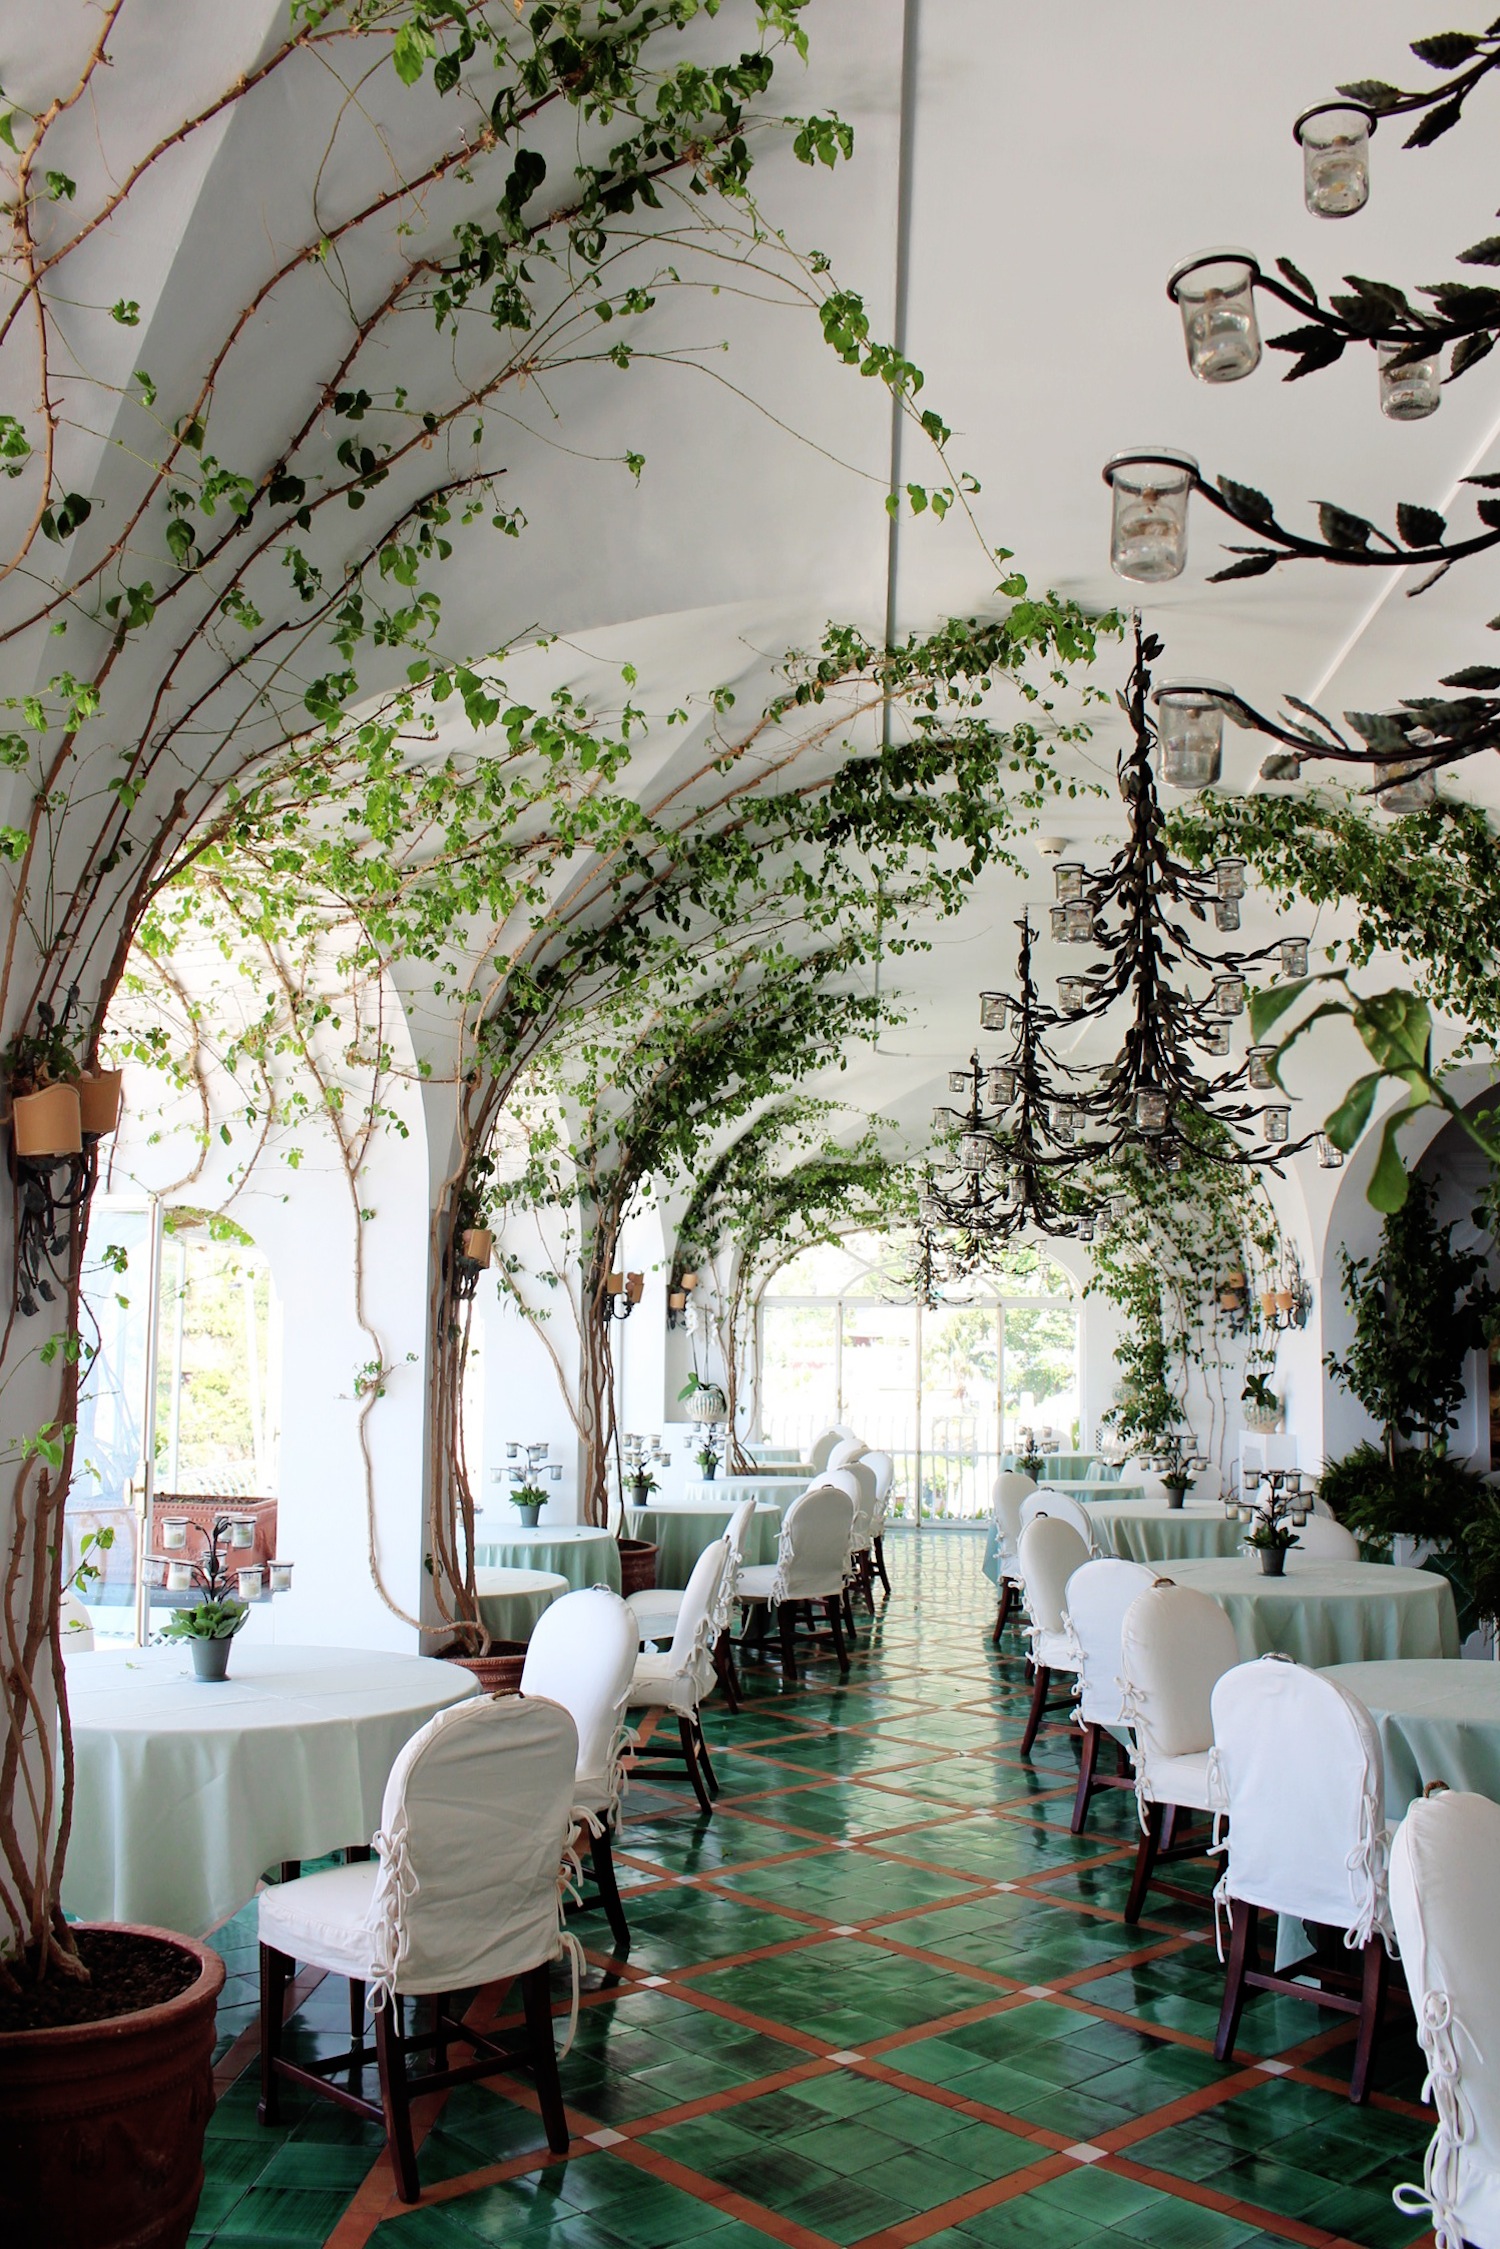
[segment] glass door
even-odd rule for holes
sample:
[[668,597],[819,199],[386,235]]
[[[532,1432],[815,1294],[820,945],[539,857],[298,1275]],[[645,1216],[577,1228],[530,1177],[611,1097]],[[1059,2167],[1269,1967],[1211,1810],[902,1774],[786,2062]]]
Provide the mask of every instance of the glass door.
[[149,1520],[154,1444],[155,1313],[160,1263],[160,1207],[95,1195],[83,1272],[81,1323],[83,1356],[74,1469],[65,1509],[65,1569],[76,1567],[85,1533],[109,1533],[108,1548],[93,1547],[88,1558],[100,1568],[100,1578],[80,1589],[99,1640],[140,1643],[146,1635],[141,1564]]

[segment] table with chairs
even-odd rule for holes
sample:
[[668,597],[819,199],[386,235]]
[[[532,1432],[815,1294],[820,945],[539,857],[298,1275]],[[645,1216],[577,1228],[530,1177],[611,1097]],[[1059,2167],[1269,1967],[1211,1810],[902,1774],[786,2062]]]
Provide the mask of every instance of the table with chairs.
[[514,1525],[499,1536],[486,1536],[475,1541],[476,1567],[488,1568],[533,1569],[559,1575],[576,1591],[601,1583],[618,1592],[622,1583],[618,1547],[613,1531],[584,1524],[540,1524],[536,1526]]
[[1459,1650],[1457,1615],[1449,1580],[1426,1570],[1342,1560],[1306,1558],[1294,1548],[1289,1552],[1283,1577],[1264,1575],[1258,1557],[1174,1563],[1170,1574],[1179,1584],[1208,1594],[1222,1606],[1234,1627],[1242,1658],[1281,1652],[1316,1670],[1343,1663],[1412,1658],[1456,1657]]

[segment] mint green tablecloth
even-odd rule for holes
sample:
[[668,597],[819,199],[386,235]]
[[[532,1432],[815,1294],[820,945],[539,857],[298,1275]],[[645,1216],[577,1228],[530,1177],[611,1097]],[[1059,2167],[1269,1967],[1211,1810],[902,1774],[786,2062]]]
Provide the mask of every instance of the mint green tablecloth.
[[618,1549],[613,1532],[582,1525],[549,1525],[544,1522],[532,1530],[520,1525],[506,1530],[505,1536],[475,1542],[476,1566],[483,1568],[534,1569],[563,1576],[573,1590],[604,1584],[618,1593],[621,1583]]
[[85,1920],[133,1920],[200,1937],[248,1902],[267,1867],[369,1842],[379,1822],[385,1780],[399,1751],[436,1711],[480,1691],[472,1675],[452,1663],[382,1652],[234,1644],[225,1683],[199,1682],[185,1645],[77,1652],[66,1660],[78,1793],[63,1894],[67,1911]]
[[[734,1505],[664,1502],[643,1508],[627,1507],[626,1516],[628,1536],[651,1540],[658,1545],[656,1583],[659,1588],[684,1588],[700,1554],[726,1531]],[[745,1558],[749,1566],[776,1561],[782,1511],[776,1505],[761,1501],[751,1523]]]
[[[1071,1453],[1043,1454],[1043,1467],[1039,1482],[1081,1482],[1089,1477],[1090,1469],[1099,1461],[1102,1470],[1106,1467],[1099,1455],[1085,1452]],[[1020,1467],[1019,1457],[1012,1451],[1001,1455],[1001,1471],[1014,1471]]]
[[1264,1577],[1257,1558],[1183,1562],[1171,1566],[1173,1581],[1210,1594],[1224,1607],[1235,1627],[1242,1657],[1247,1660],[1269,1652],[1283,1652],[1314,1669],[1343,1664],[1458,1655],[1459,1639],[1452,1592],[1447,1580],[1430,1572],[1387,1565],[1305,1560],[1291,1553],[1283,1579]]
[[1189,1504],[1178,1510],[1169,1509],[1162,1501],[1142,1498],[1120,1501],[1110,1498],[1087,1501],[1087,1510],[1097,1546],[1103,1553],[1149,1565],[1191,1559],[1229,1558],[1236,1555],[1248,1526],[1227,1518],[1218,1503]]
[[476,1583],[481,1617],[492,1639],[524,1643],[529,1641],[534,1627],[545,1610],[571,1590],[569,1581],[563,1574],[536,1569],[476,1568]]
[[1481,1661],[1433,1660],[1344,1664],[1331,1667],[1326,1674],[1365,1705],[1375,1721],[1385,1760],[1385,1799],[1387,1818],[1398,1820],[1429,1783],[1437,1781],[1500,1801],[1500,1664]]
[[684,1483],[680,1495],[681,1504],[698,1507],[731,1507],[748,1498],[784,1508],[808,1486],[809,1478],[798,1471],[767,1469],[752,1475],[732,1475],[721,1473],[711,1479],[691,1478]]

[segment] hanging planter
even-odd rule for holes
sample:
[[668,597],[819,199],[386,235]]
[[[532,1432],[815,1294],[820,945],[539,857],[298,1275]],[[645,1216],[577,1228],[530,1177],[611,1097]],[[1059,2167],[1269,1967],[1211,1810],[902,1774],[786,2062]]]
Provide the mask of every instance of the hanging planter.
[[118,1123],[122,1098],[123,1072],[117,1069],[81,1074],[74,1084],[80,1107],[82,1133],[102,1137],[114,1133]]
[[73,1084],[54,1084],[15,1098],[11,1117],[16,1154],[23,1158],[41,1159],[80,1154],[82,1147],[82,1114],[79,1092]]
[[727,1414],[727,1397],[721,1386],[712,1383],[699,1385],[685,1401],[688,1417],[696,1423],[710,1423],[724,1419]]
[[470,1228],[463,1231],[460,1243],[462,1257],[481,1269],[487,1269],[490,1265],[494,1242],[493,1230],[481,1228]]

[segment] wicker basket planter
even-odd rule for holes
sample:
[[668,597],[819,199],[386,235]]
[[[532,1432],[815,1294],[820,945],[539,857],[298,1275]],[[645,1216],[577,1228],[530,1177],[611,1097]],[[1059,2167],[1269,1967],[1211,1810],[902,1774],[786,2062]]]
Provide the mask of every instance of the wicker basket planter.
[[656,1567],[659,1548],[655,1543],[639,1539],[623,1538],[618,1541],[621,1569],[622,1595],[653,1589],[656,1583]]

